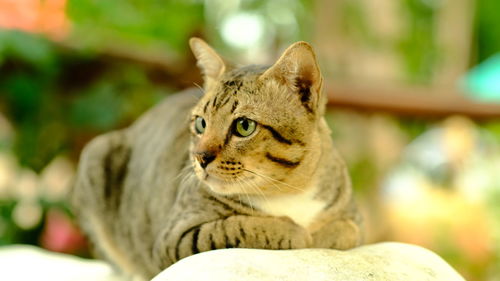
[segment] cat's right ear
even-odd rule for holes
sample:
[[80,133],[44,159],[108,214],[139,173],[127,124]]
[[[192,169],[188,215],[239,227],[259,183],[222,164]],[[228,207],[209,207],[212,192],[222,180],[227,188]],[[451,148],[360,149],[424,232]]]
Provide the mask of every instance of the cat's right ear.
[[209,89],[218,78],[225,72],[226,66],[223,60],[206,42],[201,39],[193,37],[189,42],[191,49],[194,55],[197,60],[197,64],[201,71],[203,76],[204,82],[204,86],[205,90]]
[[317,112],[321,115],[323,114],[326,101],[325,96],[321,94],[323,81],[313,48],[308,43],[301,41],[293,44],[287,48],[277,62],[267,70],[259,78],[263,80],[272,79],[288,87],[297,93],[302,103],[308,112],[313,113]]

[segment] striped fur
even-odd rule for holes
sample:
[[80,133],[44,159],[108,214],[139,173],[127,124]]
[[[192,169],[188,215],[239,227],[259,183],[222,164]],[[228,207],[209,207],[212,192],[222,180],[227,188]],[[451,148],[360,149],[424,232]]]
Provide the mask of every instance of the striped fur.
[[[145,114],[129,128],[99,136],[86,146],[81,157],[71,199],[82,226],[94,244],[97,255],[113,263],[127,275],[148,279],[181,258],[208,250],[237,247],[272,249],[292,249],[310,247],[321,247],[345,249],[357,246],[361,242],[360,219],[353,202],[350,180],[345,165],[335,151],[329,136],[330,132],[323,117],[325,99],[321,94],[322,79],[311,48],[307,43],[301,42],[292,45],[272,67],[250,65],[239,68],[228,66],[205,42],[193,38],[191,45],[205,79],[204,93],[191,89],[172,96]],[[255,132],[246,137],[241,137],[236,129],[236,119],[245,117],[256,122]],[[195,119],[202,116],[206,126],[201,134],[195,129]]]

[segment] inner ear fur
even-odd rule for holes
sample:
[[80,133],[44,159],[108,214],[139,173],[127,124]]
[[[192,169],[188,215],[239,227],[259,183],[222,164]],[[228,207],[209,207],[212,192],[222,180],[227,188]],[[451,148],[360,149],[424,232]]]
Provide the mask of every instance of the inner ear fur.
[[322,87],[322,76],[312,47],[307,42],[301,41],[295,43],[288,47],[274,65],[270,67],[267,71],[263,73],[260,79],[274,79],[287,86],[300,95],[300,99],[308,111],[316,111],[320,102],[320,98]]
[[204,82],[204,87],[206,90],[210,88],[217,79],[224,73],[226,69],[226,65],[224,61],[217,53],[214,49],[209,46],[206,42],[198,38],[192,37],[189,42],[191,49],[194,55],[197,60],[197,64],[201,71],[203,76]]

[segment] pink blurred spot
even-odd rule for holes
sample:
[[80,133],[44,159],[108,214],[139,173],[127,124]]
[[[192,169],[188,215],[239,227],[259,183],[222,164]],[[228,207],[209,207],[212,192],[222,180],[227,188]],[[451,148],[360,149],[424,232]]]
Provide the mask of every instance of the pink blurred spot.
[[74,254],[79,252],[86,248],[86,241],[85,239],[79,230],[66,214],[60,211],[52,209],[47,212],[46,224],[41,237],[41,246],[52,251]]

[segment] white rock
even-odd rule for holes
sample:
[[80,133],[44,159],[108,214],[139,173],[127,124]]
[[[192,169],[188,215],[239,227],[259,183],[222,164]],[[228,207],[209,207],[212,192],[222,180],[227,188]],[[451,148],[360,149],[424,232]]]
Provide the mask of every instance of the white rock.
[[[399,280],[429,281],[434,280],[465,281],[462,277],[442,259],[431,251],[417,246],[399,243],[380,243],[361,247],[347,251],[341,251],[325,249],[312,249],[281,251],[246,249],[226,249],[207,252],[192,256],[182,260],[160,273],[153,281],[192,281],[196,280],[211,281],[274,281],[309,280],[318,281]],[[0,248],[0,281],[44,281],[81,281],[85,280],[100,281],[118,281],[123,280],[107,263],[100,261],[83,259],[68,255],[52,253],[32,246],[20,245]]]
[[380,280],[429,281],[433,280],[464,281],[462,277],[450,266],[436,254],[426,249],[413,245],[391,242],[368,245],[347,251],[341,251],[326,249],[311,249],[279,251],[248,249],[226,249],[206,252],[186,258],[171,266],[155,277],[152,281],[212,281],[256,281],[287,281],[296,280],[329,281]]
[[108,264],[102,261],[82,259],[74,256],[50,252],[33,246],[23,245],[10,246],[0,247],[0,280],[5,281],[82,281],[116,281],[123,280],[113,270]]

